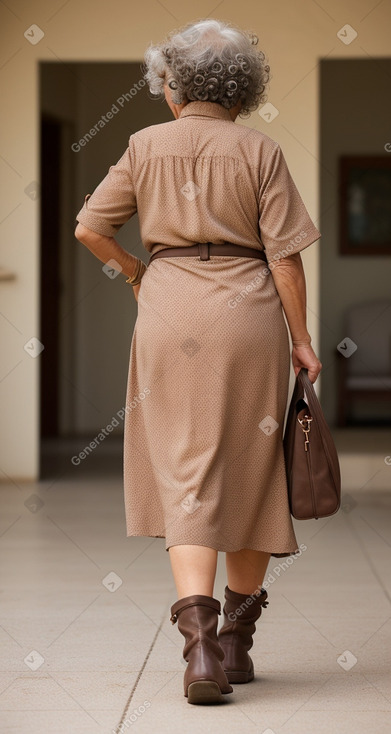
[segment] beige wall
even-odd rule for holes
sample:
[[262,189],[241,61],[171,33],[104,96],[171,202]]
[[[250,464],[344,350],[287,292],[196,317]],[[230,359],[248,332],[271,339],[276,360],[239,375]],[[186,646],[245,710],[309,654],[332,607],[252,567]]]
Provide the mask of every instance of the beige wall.
[[[146,44],[161,39],[166,32],[195,18],[214,15],[215,3],[201,2],[196,6],[179,2],[156,2],[95,4],[81,0],[76,5],[71,2],[64,5],[37,1],[10,9],[1,5],[2,44],[1,97],[3,102],[1,168],[5,189],[1,202],[1,266],[17,274],[16,280],[0,283],[0,296],[2,356],[0,365],[1,435],[0,467],[5,475],[32,480],[37,477],[39,452],[39,356],[33,359],[22,348],[31,337],[39,335],[39,204],[24,193],[25,186],[39,178],[39,130],[38,64],[42,60],[56,61],[61,64],[77,61],[141,61]],[[280,143],[298,187],[316,224],[318,220],[318,63],[323,56],[347,58],[351,57],[384,56],[389,53],[390,5],[369,0],[328,2],[325,11],[319,4],[301,0],[272,3],[248,2],[224,2],[217,7],[216,16],[255,30],[260,37],[260,45],[267,53],[273,73],[269,98],[280,113],[269,125],[255,112],[246,124],[264,131]],[[316,350],[318,345],[319,305],[318,268],[320,241],[302,254],[308,280],[308,324]],[[81,76],[74,102],[81,120],[90,101]],[[348,22],[360,35],[349,45],[343,44],[335,34]],[[22,34],[35,23],[46,33],[37,45],[32,45]],[[91,263],[86,253],[74,249],[79,265],[92,277]],[[91,371],[81,344],[78,354],[80,375]],[[68,90],[68,108],[72,118],[74,112]],[[84,191],[88,180],[80,179],[80,192]]]

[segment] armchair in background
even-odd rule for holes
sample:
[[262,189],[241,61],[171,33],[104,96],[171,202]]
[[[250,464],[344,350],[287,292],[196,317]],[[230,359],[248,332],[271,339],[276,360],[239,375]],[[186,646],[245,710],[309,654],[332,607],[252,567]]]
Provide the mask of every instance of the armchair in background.
[[351,407],[354,401],[363,400],[389,402],[391,415],[391,300],[385,299],[380,299],[353,304],[346,310],[344,319],[343,328],[344,337],[337,349],[338,408],[337,413],[337,426],[342,427],[352,423],[351,416]]

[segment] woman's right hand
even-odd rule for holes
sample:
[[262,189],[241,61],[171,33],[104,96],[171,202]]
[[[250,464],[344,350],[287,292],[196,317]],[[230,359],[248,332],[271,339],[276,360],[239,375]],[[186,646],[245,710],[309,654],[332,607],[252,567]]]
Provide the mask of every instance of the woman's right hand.
[[296,377],[302,367],[307,368],[308,370],[308,376],[311,382],[315,382],[322,368],[322,364],[317,357],[311,345],[304,345],[300,346],[293,346],[292,351],[292,363]]

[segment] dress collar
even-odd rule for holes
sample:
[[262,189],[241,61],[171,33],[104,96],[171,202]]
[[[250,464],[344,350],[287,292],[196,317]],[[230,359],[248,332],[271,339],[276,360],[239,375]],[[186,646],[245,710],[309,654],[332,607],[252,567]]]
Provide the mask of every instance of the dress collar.
[[194,101],[189,101],[183,109],[182,109],[178,119],[187,116],[199,116],[223,119],[233,122],[229,110],[218,103],[209,101],[200,101],[196,100]]

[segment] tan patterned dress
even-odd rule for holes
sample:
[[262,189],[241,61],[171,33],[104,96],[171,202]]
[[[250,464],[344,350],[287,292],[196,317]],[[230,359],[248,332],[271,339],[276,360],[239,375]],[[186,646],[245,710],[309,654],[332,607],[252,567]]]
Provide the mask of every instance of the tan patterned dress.
[[[270,271],[260,259],[215,255],[205,262],[191,256],[153,260],[143,277],[139,293],[138,314],[131,343],[124,436],[124,498],[128,536],[165,537],[167,548],[179,544],[205,545],[224,552],[247,548],[269,552],[274,556],[286,556],[299,551],[288,504],[282,438],[289,383],[290,357],[288,334],[280,300]],[[137,210],[142,241],[149,254],[166,247],[188,246],[198,242],[231,243],[265,250],[269,262],[306,248],[322,236],[310,218],[289,171],[279,144],[263,133],[232,121],[228,111],[216,102],[189,102],[176,120],[147,127],[130,136],[128,148],[91,195],[87,195],[77,220],[93,231],[112,237]]]

